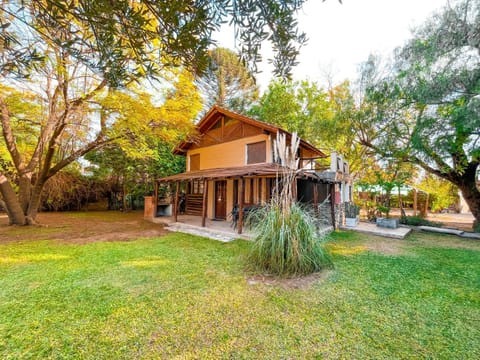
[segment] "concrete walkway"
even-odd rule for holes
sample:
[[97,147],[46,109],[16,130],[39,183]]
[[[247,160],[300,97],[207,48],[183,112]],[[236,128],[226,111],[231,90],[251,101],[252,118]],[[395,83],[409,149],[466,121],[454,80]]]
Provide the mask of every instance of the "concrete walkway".
[[480,233],[474,233],[456,229],[444,228],[425,226],[418,226],[417,228],[420,230],[429,232],[440,233],[444,234],[455,235],[465,238],[471,239],[480,240]]
[[360,222],[357,226],[351,227],[341,226],[340,229],[345,230],[349,230],[374,235],[391,238],[399,239],[403,239],[410,233],[412,229],[407,227],[399,227],[395,229],[385,228],[381,227],[377,227],[376,224],[372,223],[364,222]]
[[230,221],[221,221],[206,219],[205,227],[201,227],[201,217],[192,215],[179,215],[175,223],[173,217],[168,216],[156,217],[152,219],[146,219],[153,222],[165,225],[165,229],[170,231],[187,233],[198,236],[205,237],[224,242],[229,242],[238,239],[252,240],[253,236],[249,230],[246,227],[241,235],[235,230],[234,230]]
[[198,236],[205,237],[223,242],[229,242],[238,239],[250,240],[253,238],[248,234],[239,234],[232,231],[225,231],[218,229],[204,227],[177,222],[176,223],[172,223],[164,229],[171,231],[186,233]]
[[[172,216],[165,216],[145,219],[155,223],[165,225],[165,229],[170,231],[187,233],[190,234],[224,242],[229,242],[236,239],[253,240],[254,235],[248,227],[244,227],[242,234],[240,234],[232,227],[232,223],[229,221],[221,221],[206,219],[205,227],[201,227],[201,217],[192,215],[179,215],[176,223]],[[321,229],[320,234],[327,234],[333,230],[332,226]]]

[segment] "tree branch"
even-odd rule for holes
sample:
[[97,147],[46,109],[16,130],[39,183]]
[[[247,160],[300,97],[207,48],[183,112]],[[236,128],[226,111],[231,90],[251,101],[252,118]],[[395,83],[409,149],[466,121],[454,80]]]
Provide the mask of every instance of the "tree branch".
[[69,156],[64,159],[58,163],[48,171],[46,175],[46,179],[50,178],[63,168],[82,156],[95,149],[97,149],[122,137],[117,135],[117,137],[111,138],[106,139],[98,138],[91,142],[81,149],[74,152]]
[[23,172],[24,168],[23,160],[21,155],[17,148],[16,141],[10,121],[10,114],[6,103],[4,99],[1,95],[0,98],[0,105],[2,128],[3,136],[8,150],[10,154],[14,164],[19,173]]

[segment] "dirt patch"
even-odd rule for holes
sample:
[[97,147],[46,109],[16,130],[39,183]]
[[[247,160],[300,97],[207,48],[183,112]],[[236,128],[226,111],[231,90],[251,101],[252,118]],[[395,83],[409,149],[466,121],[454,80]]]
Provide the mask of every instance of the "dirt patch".
[[277,286],[286,289],[300,289],[302,290],[307,289],[314,285],[326,281],[333,272],[333,270],[325,270],[323,271],[304,276],[288,278],[282,278],[271,276],[263,275],[258,275],[251,277],[247,279],[247,284],[252,285],[261,284],[271,286]]
[[372,252],[388,256],[398,256],[403,254],[408,246],[408,243],[404,240],[388,238],[372,235],[358,235],[359,239],[348,241],[344,241],[337,243],[331,243],[327,245],[332,254],[336,254],[344,256],[352,256],[366,252]]
[[76,212],[54,213],[42,213],[38,215],[39,226],[9,226],[7,217],[0,217],[0,243],[16,241],[51,240],[59,241],[65,243],[83,244],[102,241],[129,241],[141,238],[158,237],[166,234],[167,232],[162,225],[152,223],[143,219],[143,212],[136,211],[134,212],[123,213],[112,211],[100,211],[96,212]]
[[392,239],[378,238],[373,241],[369,241],[365,242],[366,248],[370,251],[390,256],[398,256],[403,254],[405,250],[405,245],[404,240]]

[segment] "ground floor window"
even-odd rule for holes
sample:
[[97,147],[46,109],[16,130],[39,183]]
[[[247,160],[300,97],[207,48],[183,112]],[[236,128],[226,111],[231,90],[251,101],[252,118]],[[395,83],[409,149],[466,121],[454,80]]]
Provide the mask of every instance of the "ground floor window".
[[187,188],[187,193],[190,194],[203,194],[204,188],[203,180],[192,180],[188,183]]

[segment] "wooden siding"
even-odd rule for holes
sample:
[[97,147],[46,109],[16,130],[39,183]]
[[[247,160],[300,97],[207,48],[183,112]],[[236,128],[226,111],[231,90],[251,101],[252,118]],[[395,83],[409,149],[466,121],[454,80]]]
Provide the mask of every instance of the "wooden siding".
[[186,197],[186,206],[185,213],[188,215],[194,215],[201,216],[202,210],[202,208],[203,194],[187,194]]
[[[187,155],[189,157],[193,155],[200,154],[200,170],[218,168],[242,166],[246,164],[246,148],[247,144],[257,143],[262,141],[266,141],[266,163],[272,163],[272,147],[269,135],[263,134],[253,136],[245,137],[240,139],[219,144],[188,150]],[[191,171],[190,165],[188,166],[187,171]]]
[[196,149],[217,144],[219,144],[255,135],[263,134],[265,130],[243,122],[238,120],[225,117],[220,117],[212,126],[209,130],[205,132],[199,142],[191,146],[190,149]]

